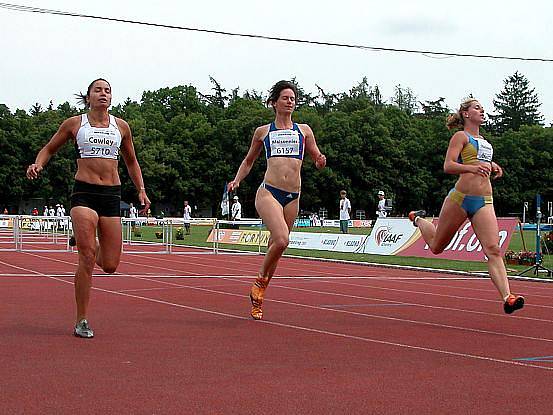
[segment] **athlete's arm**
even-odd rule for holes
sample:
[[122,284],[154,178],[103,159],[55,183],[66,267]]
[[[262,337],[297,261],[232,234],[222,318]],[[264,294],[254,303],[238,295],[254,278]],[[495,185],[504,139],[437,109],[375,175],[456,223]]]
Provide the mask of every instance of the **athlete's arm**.
[[305,138],[305,149],[312,159],[318,169],[323,169],[326,165],[326,155],[322,154],[317,145],[315,137],[312,130],[309,125],[302,123],[300,127]]
[[228,183],[228,193],[239,187],[241,181],[248,175],[252,168],[254,163],[260,155],[263,144],[262,138],[267,134],[268,128],[267,126],[261,126],[256,129],[253,136],[249,150],[247,154],[241,164],[237,172],[235,177],[232,181]]
[[121,119],[117,118],[116,121],[122,135],[121,150],[122,157],[124,161],[130,176],[138,192],[138,199],[142,207],[139,212],[143,214],[148,210],[151,203],[147,195],[140,166],[136,157],[131,130],[127,122]]
[[32,180],[37,178],[52,156],[69,140],[73,137],[73,132],[76,128],[76,124],[80,122],[80,116],[76,116],[68,119],[63,122],[56,133],[52,137],[48,143],[40,150],[36,157],[35,162],[28,167],[26,173],[27,178]]
[[462,164],[457,161],[464,145],[467,143],[468,139],[463,131],[457,131],[452,137],[449,144],[444,163],[444,172],[448,174],[452,174],[456,175],[466,173],[472,173],[485,177],[489,176],[491,166],[487,164]]

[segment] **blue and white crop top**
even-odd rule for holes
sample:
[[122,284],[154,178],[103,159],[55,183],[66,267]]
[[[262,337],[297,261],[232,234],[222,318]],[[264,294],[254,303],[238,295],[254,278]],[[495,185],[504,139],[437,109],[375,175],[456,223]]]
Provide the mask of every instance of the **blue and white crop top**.
[[492,162],[493,154],[493,147],[488,141],[481,137],[474,137],[469,134],[465,132],[468,138],[468,143],[464,145],[464,146],[458,158],[458,162],[462,164],[473,164],[479,162]]
[[109,115],[110,123],[108,127],[94,127],[90,125],[87,114],[81,114],[81,125],[76,135],[75,146],[78,158],[93,158],[118,159],[122,138],[121,133],[116,123],[114,115]]
[[288,157],[303,160],[305,142],[304,141],[304,136],[296,123],[293,123],[292,129],[277,129],[274,122],[272,122],[267,135],[263,141],[265,149],[266,157],[268,159],[272,157]]

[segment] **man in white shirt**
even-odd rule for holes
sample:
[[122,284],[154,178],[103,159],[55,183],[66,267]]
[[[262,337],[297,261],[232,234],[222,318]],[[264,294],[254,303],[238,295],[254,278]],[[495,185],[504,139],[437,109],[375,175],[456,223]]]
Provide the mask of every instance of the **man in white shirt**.
[[378,218],[384,218],[387,216],[386,205],[385,195],[384,191],[379,191],[378,194],[379,199],[376,213]]
[[185,200],[184,202],[183,215],[183,220],[187,236],[188,235],[190,235],[190,229],[191,211],[191,207],[189,204],[189,202]]
[[[56,216],[60,217],[64,217],[65,215],[65,208],[62,206],[64,205],[57,204],[56,207]],[[59,224],[63,230],[64,229],[65,229],[67,224],[65,219],[60,219]]]
[[129,208],[129,218],[134,219],[138,217],[138,213],[137,208],[132,204],[134,203],[130,203]]
[[241,220],[242,213],[241,206],[238,196],[234,196],[233,199],[234,202],[231,208],[231,220]]
[[348,233],[348,223],[350,218],[351,208],[351,204],[349,200],[346,196],[346,190],[341,190],[340,193],[340,229],[342,233]]

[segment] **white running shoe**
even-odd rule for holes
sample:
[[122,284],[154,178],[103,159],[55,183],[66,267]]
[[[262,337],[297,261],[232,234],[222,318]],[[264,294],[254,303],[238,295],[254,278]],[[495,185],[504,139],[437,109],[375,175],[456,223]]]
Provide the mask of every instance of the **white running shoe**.
[[75,327],[74,331],[74,335],[77,337],[86,338],[93,338],[94,336],[93,330],[89,327],[87,319],[83,319],[79,321]]

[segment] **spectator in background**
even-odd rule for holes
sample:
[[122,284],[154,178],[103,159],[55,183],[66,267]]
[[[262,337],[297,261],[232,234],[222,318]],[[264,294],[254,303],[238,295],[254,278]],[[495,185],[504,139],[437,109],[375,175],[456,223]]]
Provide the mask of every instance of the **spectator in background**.
[[136,220],[138,216],[138,212],[137,208],[132,204],[134,203],[130,203],[129,206],[129,217],[131,220],[131,228],[134,229],[136,225]]
[[49,210],[47,206],[44,206],[43,211],[43,216],[49,216]]
[[185,200],[184,202],[183,215],[183,219],[186,235],[190,235],[190,230],[191,210],[192,212],[191,206],[190,206],[188,201]]
[[31,215],[34,216],[38,216],[39,214],[39,212],[37,208],[35,206],[32,210]]
[[130,203],[129,208],[129,217],[132,219],[136,219],[138,216],[138,212],[137,208],[132,204],[134,203]]
[[339,215],[340,221],[340,229],[343,234],[348,233],[348,223],[350,218],[351,210],[351,204],[349,200],[346,196],[346,191],[341,189],[340,194],[340,217]]
[[52,216],[52,217],[56,216],[56,213],[54,208],[52,207],[54,206],[50,206],[50,208],[48,210],[48,216]]
[[231,220],[241,220],[242,216],[242,211],[238,196],[234,196],[233,199],[233,204],[231,208]]
[[378,218],[383,218],[387,217],[386,204],[385,194],[382,190],[378,192],[378,197],[379,199],[376,213]]

